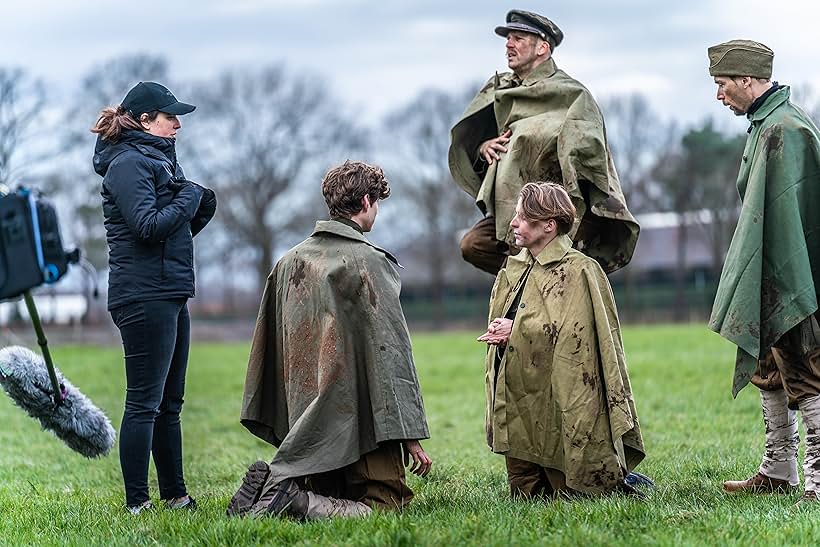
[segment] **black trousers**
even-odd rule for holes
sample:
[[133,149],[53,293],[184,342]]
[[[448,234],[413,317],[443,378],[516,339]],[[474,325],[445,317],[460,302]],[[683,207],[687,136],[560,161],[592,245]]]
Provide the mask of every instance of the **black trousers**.
[[148,482],[149,456],[153,453],[161,499],[181,497],[187,494],[183,475],[180,413],[182,408],[190,337],[190,320],[186,299],[139,302],[125,305],[111,310],[111,317],[121,333],[124,350],[127,387],[124,415],[120,430],[119,453],[125,488],[127,506],[136,506],[149,499]]

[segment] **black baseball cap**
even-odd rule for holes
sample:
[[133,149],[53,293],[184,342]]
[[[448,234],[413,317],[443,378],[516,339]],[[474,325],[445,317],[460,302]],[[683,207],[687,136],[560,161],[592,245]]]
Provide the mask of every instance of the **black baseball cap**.
[[178,115],[187,114],[195,110],[196,106],[178,101],[171,91],[161,84],[153,82],[140,82],[130,90],[122,101],[121,105],[133,118],[138,119],[144,113],[159,111],[167,114]]

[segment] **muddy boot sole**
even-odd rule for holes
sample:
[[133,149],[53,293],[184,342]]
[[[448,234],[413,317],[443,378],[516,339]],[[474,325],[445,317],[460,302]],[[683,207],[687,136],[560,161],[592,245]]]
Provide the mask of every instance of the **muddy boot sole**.
[[266,481],[269,474],[269,467],[267,463],[262,461],[258,461],[250,465],[239,488],[232,498],[226,511],[226,515],[230,517],[236,516],[240,517],[245,516],[259,499]]

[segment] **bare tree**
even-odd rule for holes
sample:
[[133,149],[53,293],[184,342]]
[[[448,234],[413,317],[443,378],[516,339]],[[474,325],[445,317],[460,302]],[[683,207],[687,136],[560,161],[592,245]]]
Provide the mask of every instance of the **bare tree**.
[[109,59],[92,67],[82,78],[74,100],[68,109],[69,119],[79,121],[68,125],[66,130],[64,147],[69,151],[80,147],[87,158],[89,154],[89,142],[93,147],[94,137],[89,131],[102,108],[119,104],[129,89],[141,81],[160,81],[168,86],[168,64],[164,57],[147,54],[129,54]]
[[791,100],[806,111],[816,124],[820,124],[820,97],[813,86],[809,83],[796,84],[791,89]]
[[290,232],[300,231],[319,214],[320,188],[316,177],[330,162],[364,145],[364,134],[342,112],[335,100],[327,93],[325,84],[315,77],[291,75],[281,64],[255,71],[228,71],[198,87],[194,98],[200,108],[197,124],[197,136],[190,141],[195,151],[196,167],[206,183],[217,190],[219,201],[218,219],[229,234],[228,243],[232,249],[247,248],[253,251],[256,276],[259,287],[263,286],[273,264],[275,252]]
[[468,93],[450,94],[435,90],[424,90],[408,104],[386,116],[383,129],[390,145],[390,159],[395,165],[397,197],[409,206],[403,210],[401,224],[403,233],[412,237],[413,244],[421,251],[415,254],[427,268],[433,306],[433,321],[437,327],[445,321],[444,298],[447,270],[455,265],[461,266],[465,263],[459,258],[458,233],[476,219],[477,209],[473,201],[452,181],[447,162],[450,130],[473,94],[472,88]]
[[107,268],[107,251],[100,195],[100,178],[92,169],[92,154],[96,137],[90,131],[102,109],[107,106],[118,105],[128,90],[140,81],[157,80],[167,82],[167,63],[164,58],[145,54],[136,54],[113,58],[93,67],[82,78],[74,99],[67,108],[66,118],[76,122],[64,125],[61,141],[63,155],[61,168],[51,176],[52,184],[60,190],[62,197],[70,203],[73,214],[72,235],[89,261],[99,270]]
[[726,250],[736,223],[739,210],[739,201],[735,183],[739,161],[745,141],[744,135],[725,135],[715,130],[711,118],[700,127],[691,129],[676,142],[671,143],[658,158],[652,173],[662,192],[661,208],[677,213],[679,219],[678,227],[676,282],[676,310],[681,319],[686,311],[685,285],[688,272],[686,257],[690,226],[708,239],[712,253],[712,271],[715,276],[719,275]]
[[[107,267],[107,247],[100,194],[101,178],[93,171],[92,156],[96,137],[90,131],[103,107],[119,104],[128,90],[141,80],[154,80],[167,81],[167,64],[163,58],[148,55],[138,54],[113,58],[91,68],[82,78],[72,98],[59,108],[58,114],[60,119],[70,121],[56,125],[54,133],[57,137],[56,150],[49,163],[51,170],[43,176],[41,187],[58,198],[58,202],[67,209],[61,216],[65,235],[82,250],[83,255],[99,272]],[[93,320],[99,317],[101,310],[92,303],[90,287],[85,291],[88,312],[83,320]]]
[[[655,211],[656,206],[653,197],[652,179],[650,175],[654,159],[658,155],[664,129],[664,125],[652,109],[646,96],[638,92],[626,95],[614,95],[603,101],[601,106],[606,121],[608,141],[610,145],[624,194],[630,209],[634,213]],[[634,266],[627,265],[622,272],[624,287],[624,311],[631,310],[634,305],[636,289],[636,272]]]
[[741,157],[746,139],[745,134],[735,135],[722,134],[715,130],[712,120],[707,120],[701,127],[690,130],[681,140],[685,152],[687,176],[692,186],[691,193],[692,209],[706,213],[694,216],[694,223],[708,242],[711,250],[713,275],[719,275],[730,240],[738,219],[740,205],[736,182]]
[[686,307],[685,290],[687,267],[687,258],[686,253],[688,242],[688,232],[684,214],[692,208],[684,170],[685,156],[679,141],[679,134],[675,125],[669,125],[665,140],[666,145],[656,159],[652,172],[652,177],[657,183],[659,193],[655,202],[660,210],[665,210],[677,213],[678,217],[677,237],[675,242],[676,248],[675,289],[675,319],[680,320],[684,319],[688,312]]
[[626,95],[614,95],[603,101],[601,105],[606,121],[608,139],[617,168],[623,191],[631,210],[636,213],[651,211],[653,207],[651,198],[652,192],[649,186],[652,182],[648,175],[651,169],[654,158],[658,154],[664,130],[664,125],[652,109],[646,96],[638,92]]
[[8,185],[22,169],[28,167],[28,162],[24,155],[34,133],[46,102],[46,96],[43,84],[39,79],[31,78],[24,69],[0,67],[0,184]]

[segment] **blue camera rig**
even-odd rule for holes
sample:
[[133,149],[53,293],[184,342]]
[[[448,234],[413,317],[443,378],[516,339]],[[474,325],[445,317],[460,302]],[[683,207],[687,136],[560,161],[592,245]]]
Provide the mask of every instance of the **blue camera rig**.
[[40,285],[54,283],[66,274],[68,265],[79,261],[80,257],[77,249],[67,251],[63,249],[56,211],[51,203],[27,188],[22,187],[13,192],[0,196],[0,300],[18,297],[27,291]]

